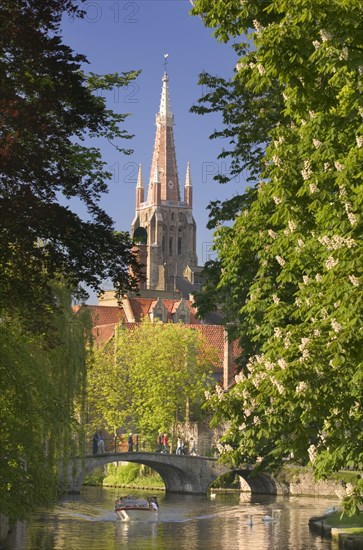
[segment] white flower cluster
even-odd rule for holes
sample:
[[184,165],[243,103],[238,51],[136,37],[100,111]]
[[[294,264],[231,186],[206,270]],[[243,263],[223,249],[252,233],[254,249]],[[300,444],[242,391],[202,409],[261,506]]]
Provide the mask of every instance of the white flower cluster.
[[340,161],[336,161],[335,160],[334,165],[337,171],[342,171],[344,169],[344,165],[339,162]]
[[317,450],[315,446],[315,445],[311,444],[308,449],[308,453],[310,461],[313,464],[315,462],[316,458]]
[[324,29],[320,29],[320,35],[322,39],[323,42],[325,42],[331,39],[332,37],[331,33],[330,33]]
[[285,370],[287,368],[287,364],[285,360],[286,359],[280,358],[277,362],[281,369]]
[[305,160],[304,163],[304,167],[301,173],[304,180],[305,181],[309,179],[312,173],[311,166],[311,164],[309,160]]
[[272,294],[272,299],[275,305],[278,305],[280,302],[280,298],[276,295],[278,294]]
[[323,166],[324,172],[328,172],[330,169],[330,164],[329,162],[325,162]]
[[276,239],[278,236],[278,234],[271,229],[269,229],[268,232],[268,234],[271,238]]
[[271,378],[271,382],[274,384],[278,391],[281,396],[284,392],[284,387],[276,378],[272,377]]
[[256,427],[257,426],[261,425],[261,419],[259,417],[255,416],[253,419],[253,423]]
[[303,276],[303,283],[306,285],[310,283],[310,278],[308,276],[304,275]]
[[290,338],[290,333],[291,335],[290,331],[288,331],[285,336],[284,341],[284,346],[286,349],[289,348],[289,347],[291,343]]
[[296,223],[294,221],[290,220],[288,222],[288,227],[290,231],[291,232],[295,231],[297,227]]
[[347,195],[346,188],[342,185],[340,185],[339,188],[339,197],[341,198],[346,196]]
[[275,257],[276,261],[280,264],[279,265],[283,267],[286,263],[286,262],[281,256],[277,255]]
[[275,196],[273,196],[273,200],[277,206],[278,205],[282,202],[282,199],[279,197]]
[[303,248],[305,244],[304,242],[300,237],[298,240],[298,246],[299,248]]
[[359,135],[355,137],[357,138],[356,139],[357,147],[360,148],[363,146],[363,136]]
[[280,158],[276,155],[275,154],[272,158],[273,163],[277,166],[281,166],[282,162]]
[[262,31],[263,27],[259,21],[255,19],[253,21],[253,25],[257,33],[260,33]]
[[211,395],[210,391],[206,390],[204,393],[206,400],[210,400],[211,399]]
[[356,225],[357,221],[356,216],[352,213],[351,209],[351,205],[347,200],[344,204],[345,210],[349,221],[352,226]]
[[320,329],[314,329],[313,334],[314,336],[319,337],[321,336],[321,332]]
[[260,62],[257,66],[257,68],[260,74],[263,75],[266,73],[266,70]]
[[322,144],[322,142],[321,141],[317,139],[313,139],[312,142],[313,140],[313,144],[315,148],[319,148]]
[[340,332],[342,328],[340,324],[337,322],[335,318],[334,317],[331,321],[331,325],[334,331],[334,332],[338,333]]
[[235,375],[235,381],[237,385],[239,382],[243,382],[246,378],[244,374],[241,372]]
[[321,283],[323,279],[322,275],[318,274],[316,274],[315,277],[316,282],[320,283],[320,281]]
[[344,247],[351,248],[355,247],[357,243],[354,239],[350,238],[346,238],[339,235],[334,235],[330,237],[326,235],[318,238],[318,241],[325,247],[329,250],[336,250]]
[[329,270],[333,268],[339,263],[338,259],[334,259],[331,255],[326,261],[325,264],[326,269]]
[[274,327],[274,334],[276,338],[281,338],[282,336],[282,331],[280,327]]
[[314,40],[312,43],[314,47],[316,50],[319,49],[320,45],[320,42],[318,40]]
[[353,275],[351,275],[350,274],[349,279],[353,286],[359,286],[360,282],[360,279],[357,277]]
[[309,183],[309,190],[311,194],[313,194],[319,191],[318,187],[315,183],[311,183],[310,185]]
[[296,387],[295,389],[296,393],[301,393],[307,390],[308,386],[306,382],[305,381],[301,381]]
[[221,401],[224,399],[224,391],[220,385],[218,383],[215,387],[215,391],[217,396],[220,402]]
[[274,370],[275,366],[276,365],[272,362],[268,360],[267,359],[264,363],[266,370],[269,371]]
[[349,51],[347,47],[343,47],[339,56],[339,59],[347,61],[349,57]]

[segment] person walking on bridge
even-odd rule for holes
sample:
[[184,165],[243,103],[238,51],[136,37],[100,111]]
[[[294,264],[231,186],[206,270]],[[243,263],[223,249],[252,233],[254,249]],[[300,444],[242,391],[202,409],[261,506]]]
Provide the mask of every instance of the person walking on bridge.
[[134,434],[130,433],[128,439],[128,452],[133,452],[133,435]]

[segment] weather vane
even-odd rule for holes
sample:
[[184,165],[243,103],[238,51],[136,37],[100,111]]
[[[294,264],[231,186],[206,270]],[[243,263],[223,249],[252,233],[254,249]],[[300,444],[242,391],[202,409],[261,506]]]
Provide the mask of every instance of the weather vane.
[[168,63],[167,59],[168,57],[168,53],[164,54],[164,61],[165,73],[167,73],[167,63]]

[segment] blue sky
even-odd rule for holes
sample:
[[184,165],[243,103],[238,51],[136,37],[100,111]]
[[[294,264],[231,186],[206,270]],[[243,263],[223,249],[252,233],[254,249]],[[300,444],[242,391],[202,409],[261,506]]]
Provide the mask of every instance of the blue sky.
[[133,140],[124,142],[125,146],[134,149],[133,155],[125,157],[119,153],[106,141],[99,141],[97,145],[101,148],[103,158],[114,175],[109,192],[100,203],[115,221],[116,230],[129,230],[135,210],[136,169],[139,163],[143,165],[144,183],[148,184],[155,131],[155,115],[159,107],[164,57],[164,53],[168,53],[168,66],[170,99],[175,122],[174,132],[180,183],[183,187],[187,161],[191,163],[194,199],[193,213],[197,224],[197,249],[199,264],[204,264],[213,235],[206,228],[208,217],[206,208],[210,200],[223,199],[242,191],[245,185],[242,178],[223,186],[213,181],[213,176],[217,171],[228,172],[228,161],[216,160],[223,143],[208,138],[214,129],[221,126],[220,116],[216,115],[201,116],[189,113],[190,108],[202,94],[201,86],[197,85],[198,75],[203,71],[229,78],[238,59],[231,46],[219,44],[212,35],[212,31],[204,27],[200,19],[189,15],[191,6],[189,0],[146,0],[128,1],[106,0],[87,0],[84,6],[86,17],[82,20],[65,18],[62,27],[63,41],[78,52],[86,55],[90,63],[86,69],[96,73],[108,73],[142,69],[141,73],[136,82],[126,89],[116,89],[107,95],[108,106],[117,112],[131,113],[126,122],[126,129],[135,136]]

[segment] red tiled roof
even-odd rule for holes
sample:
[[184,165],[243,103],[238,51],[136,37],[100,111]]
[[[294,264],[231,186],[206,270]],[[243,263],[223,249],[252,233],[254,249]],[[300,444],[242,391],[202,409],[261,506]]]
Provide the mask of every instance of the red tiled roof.
[[[140,322],[142,318],[150,315],[154,306],[157,302],[157,300],[149,298],[132,297],[134,298],[128,298],[128,300],[132,309],[134,316],[136,322]],[[175,300],[169,299],[161,300],[164,306],[167,311],[167,320],[172,322],[172,315],[178,307],[181,301],[180,299]],[[191,324],[200,324],[200,320],[196,316],[196,309],[192,307],[192,301],[185,300],[185,302],[190,311],[190,318]]]
[[125,314],[122,307],[114,306],[84,305],[73,309],[76,313],[79,309],[85,308],[90,311],[93,326],[92,331],[95,345],[97,347],[105,343],[113,337],[116,325],[123,319],[125,319]]

